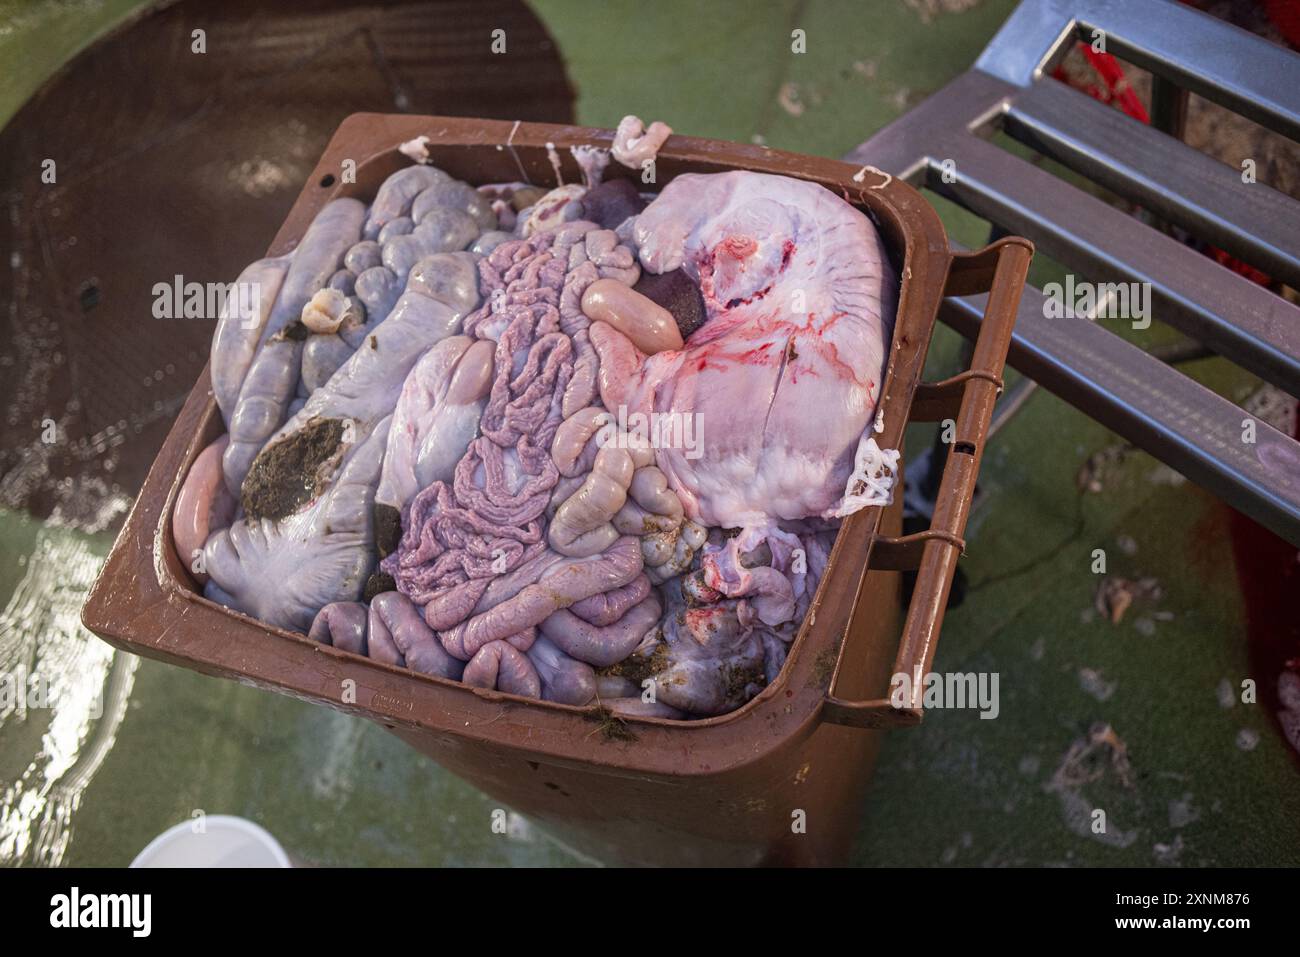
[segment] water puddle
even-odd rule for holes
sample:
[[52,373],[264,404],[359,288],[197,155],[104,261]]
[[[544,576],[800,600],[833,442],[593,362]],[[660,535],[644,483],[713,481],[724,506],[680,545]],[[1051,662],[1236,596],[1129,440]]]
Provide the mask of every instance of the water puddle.
[[[48,523],[38,529],[31,552],[19,558],[22,573],[0,617],[0,864],[58,866],[65,858],[81,796],[112,747],[130,695],[138,659],[115,650],[82,627],[79,610],[104,557],[93,541],[75,531]],[[24,520],[11,513],[0,513],[0,522],[17,525]]]

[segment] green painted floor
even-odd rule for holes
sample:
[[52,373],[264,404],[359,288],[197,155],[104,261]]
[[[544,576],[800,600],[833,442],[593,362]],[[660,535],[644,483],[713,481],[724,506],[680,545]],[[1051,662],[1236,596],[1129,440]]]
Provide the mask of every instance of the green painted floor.
[[[1251,673],[1224,507],[1143,453],[1109,454],[1096,491],[1080,493],[1076,477],[1089,457],[1122,445],[1115,436],[1048,394],[1038,392],[989,447],[965,565],[970,595],[946,620],[936,669],[1000,673],[1001,712],[989,722],[970,712],[931,712],[922,727],[889,736],[866,806],[856,860],[869,865],[1300,864],[1300,793],[1295,762],[1261,706],[1241,703],[1230,691]],[[112,538],[0,511],[0,672],[34,671],[49,681],[49,709],[0,699],[0,863],[124,866],[156,833],[198,812],[242,814],[263,824],[301,861],[322,864],[578,864],[585,863],[516,816],[503,836],[490,828],[494,803],[368,723],[299,702],[112,652],[80,627],[76,612]],[[579,95],[579,121],[609,127],[628,111],[668,121],[680,133],[765,142],[774,147],[837,157],[967,67],[1014,4],[987,0],[960,14],[926,2],[711,3],[702,14],[678,2],[585,4],[543,0],[533,3],[560,45]],[[0,61],[19,64],[0,84],[0,120],[62,62],[139,3],[0,2]],[[1159,596],[1138,600],[1117,626],[1094,611],[1093,549],[1106,549],[1109,574],[1158,580]],[[1187,370],[1240,401],[1256,384],[1209,359]],[[970,245],[984,241],[986,226],[941,203],[951,234]],[[931,353],[935,373],[955,365],[958,337],[942,329]],[[806,31],[807,53],[790,53],[790,34]],[[1060,270],[1040,259],[1033,277],[1041,283]],[[1089,828],[1097,807],[1108,814],[1104,835]],[[909,436],[912,452],[927,447],[929,437]]]

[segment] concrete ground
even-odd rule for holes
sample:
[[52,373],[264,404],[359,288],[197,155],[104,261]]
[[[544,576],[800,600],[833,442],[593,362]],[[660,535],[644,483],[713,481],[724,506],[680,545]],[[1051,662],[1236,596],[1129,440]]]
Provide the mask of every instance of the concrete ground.
[[[1271,689],[1281,661],[1259,653],[1259,641],[1294,641],[1294,632],[1262,636],[1242,599],[1243,554],[1229,540],[1237,517],[1207,494],[1049,394],[1038,392],[996,438],[986,454],[965,567],[968,596],[946,619],[936,669],[1000,674],[1000,714],[988,721],[971,712],[933,711],[921,727],[889,736],[867,801],[855,859],[863,865],[1294,865],[1300,862],[1300,800],[1296,758],[1265,704],[1242,702],[1243,679]],[[120,518],[120,503],[107,502],[100,523],[37,522],[21,512],[0,512],[0,670],[30,669],[48,681],[55,707],[0,699],[0,863],[124,866],[156,833],[198,812],[240,814],[268,827],[299,861],[321,864],[586,864],[515,815],[505,836],[489,828],[495,802],[411,751],[377,726],[310,705],[114,652],[80,628],[77,612]],[[532,4],[559,45],[578,95],[579,122],[609,127],[627,112],[666,120],[682,133],[747,141],[838,157],[967,67],[1014,5],[1010,0],[843,3],[709,3],[706,13],[680,2],[587,4],[540,0]],[[18,65],[0,80],[1,121],[61,63],[140,3],[0,2],[0,61]],[[1211,358],[1185,369],[1238,401],[1257,393],[1258,383]],[[1132,603],[1116,623],[1096,605],[1105,577],[1134,581]],[[951,235],[970,245],[985,241],[987,226],[938,201]],[[932,370],[944,375],[956,365],[957,336],[941,329],[932,350]],[[1042,283],[1062,270],[1040,257],[1033,278]],[[807,53],[791,54],[790,35],[805,30]],[[1104,834],[1090,828],[1097,808],[1108,814]],[[1106,576],[1093,572],[1097,548],[1107,555]],[[927,447],[928,434],[909,436],[911,453]],[[1144,345],[1171,338],[1157,323]]]

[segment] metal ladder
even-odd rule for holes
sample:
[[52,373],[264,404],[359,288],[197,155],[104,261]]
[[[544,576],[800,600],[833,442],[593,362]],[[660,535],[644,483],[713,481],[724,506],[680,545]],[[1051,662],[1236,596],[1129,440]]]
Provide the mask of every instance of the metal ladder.
[[[1173,224],[1300,289],[1300,203],[1181,142],[1181,118],[1189,90],[1294,140],[1300,140],[1300,56],[1188,7],[1165,0],[1024,0],[970,70],[852,151],[845,160],[875,167],[940,194],[993,223],[994,230],[1025,235],[1043,252],[1090,281],[1150,283],[1152,316],[1292,396],[1300,396],[1300,308],[1144,222],[988,141],[998,130]],[[1179,372],[1172,365],[1086,318],[1047,317],[1047,296],[1032,287],[1025,290],[1010,351],[1011,366],[1291,542],[1300,545],[1300,443]],[[1047,76],[1078,41],[1093,43],[1101,36],[1106,50],[1153,73],[1153,129]],[[977,333],[984,302],[974,299],[948,299],[940,316],[970,340]],[[1011,412],[1023,397],[1009,396]]]

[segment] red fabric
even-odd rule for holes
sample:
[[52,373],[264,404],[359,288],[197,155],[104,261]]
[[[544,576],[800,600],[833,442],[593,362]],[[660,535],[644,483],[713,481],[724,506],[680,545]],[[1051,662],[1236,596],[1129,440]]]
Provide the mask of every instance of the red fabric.
[[1148,112],[1129,85],[1123,69],[1113,55],[1094,51],[1091,44],[1081,44],[1085,56],[1107,85],[1112,98],[1127,115],[1144,123],[1150,123]]
[[[1143,123],[1149,123],[1149,116],[1144,106],[1129,86],[1123,70],[1113,55],[1094,51],[1089,43],[1080,41],[1078,46],[1105,85],[1088,84],[1081,87],[1082,91],[1104,103],[1116,103],[1121,110],[1131,117]],[[1069,82],[1063,68],[1058,66],[1052,75],[1063,82]]]
[[1300,48],[1300,0],[1264,0],[1265,13],[1292,47]]

